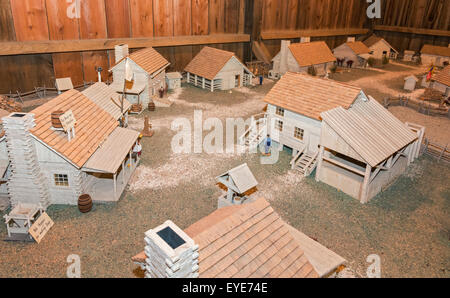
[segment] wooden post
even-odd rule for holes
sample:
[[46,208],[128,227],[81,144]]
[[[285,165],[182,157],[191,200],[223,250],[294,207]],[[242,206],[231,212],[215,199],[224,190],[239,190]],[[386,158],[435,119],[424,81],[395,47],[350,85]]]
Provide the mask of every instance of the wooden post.
[[215,79],[211,80],[211,92],[214,92],[214,80]]
[[187,72],[187,83],[190,83],[190,74],[191,73]]
[[361,189],[361,193],[360,197],[361,203],[365,204],[366,203],[368,202],[368,188],[371,174],[372,168],[369,164],[367,164],[365,174],[363,183]]
[[320,182],[320,176],[323,164],[323,160],[324,150],[325,149],[324,146],[321,145],[319,150],[318,163],[317,167],[316,176],[315,178],[317,182]]
[[198,78],[196,74],[195,76],[195,86],[197,86],[197,82]]
[[114,188],[114,200],[116,200],[117,196],[117,186],[116,188],[117,184],[116,180],[117,176],[117,174],[116,172],[113,176]]
[[203,76],[202,81],[202,89],[205,89],[205,79]]

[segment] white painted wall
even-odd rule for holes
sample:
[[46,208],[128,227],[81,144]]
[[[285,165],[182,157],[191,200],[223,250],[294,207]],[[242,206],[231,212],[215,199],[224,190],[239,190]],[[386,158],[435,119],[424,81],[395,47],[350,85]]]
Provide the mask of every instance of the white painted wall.
[[375,44],[368,48],[374,53],[370,54],[376,59],[382,59],[384,54],[382,53],[385,52],[387,53],[387,57],[390,58],[391,47],[384,42],[385,41],[380,40]]
[[[287,56],[287,62],[288,68],[287,66],[289,72],[302,73],[307,73],[309,67],[300,67],[297,61],[290,50],[289,49]],[[273,59],[273,71],[281,75],[283,75],[286,73],[282,73],[280,69],[281,53],[278,53]],[[318,75],[322,75],[326,73],[326,70],[329,70],[333,63],[323,63],[325,64],[320,64],[314,65],[315,68]]]
[[427,66],[431,65],[438,66],[442,67],[444,64],[444,62],[446,62],[450,63],[450,57],[438,56],[437,55],[421,54],[421,62],[422,64]]
[[[243,86],[244,74],[244,68],[240,62],[234,57],[233,58],[229,60],[218,74],[214,79],[222,79],[222,90],[229,90],[237,87],[241,87]],[[236,86],[236,82],[235,84],[237,74],[238,75],[240,76],[240,82],[239,86]]]

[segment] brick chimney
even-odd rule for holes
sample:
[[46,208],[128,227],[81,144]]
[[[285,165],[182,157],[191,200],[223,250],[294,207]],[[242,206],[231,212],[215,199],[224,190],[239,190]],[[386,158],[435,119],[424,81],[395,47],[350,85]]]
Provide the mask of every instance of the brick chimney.
[[163,224],[155,229],[150,230],[145,233],[145,237],[146,247],[145,245],[146,262],[145,266],[147,278],[197,278],[199,275],[198,256],[198,247],[190,237],[171,221],[167,221]]
[[356,40],[356,38],[354,37],[348,37],[347,40],[347,42],[355,42]]
[[6,145],[11,166],[11,174],[8,179],[7,186],[11,201],[11,205],[15,206],[19,203],[27,203],[36,205],[40,205],[44,208],[48,207],[50,203],[50,198],[47,178],[41,171],[37,156],[34,139],[29,131],[31,128],[35,127],[34,114],[18,113],[14,113],[3,119],[6,141]]
[[300,39],[300,43],[309,43],[311,41],[310,37],[301,37]]
[[115,48],[115,63],[117,63],[121,60],[129,55],[129,47],[127,44],[123,44],[121,45],[116,45]]
[[288,54],[291,43],[289,40],[283,40],[281,41],[280,60],[280,67],[279,72],[281,75],[285,74],[288,70]]

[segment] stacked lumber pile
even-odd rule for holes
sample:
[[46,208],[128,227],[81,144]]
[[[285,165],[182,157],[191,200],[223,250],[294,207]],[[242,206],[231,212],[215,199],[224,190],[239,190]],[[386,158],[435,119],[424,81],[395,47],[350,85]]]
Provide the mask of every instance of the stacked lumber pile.
[[16,112],[21,112],[22,110],[22,106],[21,104],[16,102],[15,99],[0,95],[0,109],[6,110],[7,111],[11,113]]
[[443,99],[443,94],[440,92],[436,90],[430,88],[426,88],[424,93],[421,97],[420,99],[426,101],[437,101],[441,102]]

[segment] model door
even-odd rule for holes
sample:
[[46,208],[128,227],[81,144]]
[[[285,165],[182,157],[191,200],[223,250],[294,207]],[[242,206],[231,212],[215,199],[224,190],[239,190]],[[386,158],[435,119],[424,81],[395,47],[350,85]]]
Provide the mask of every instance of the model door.
[[241,83],[241,75],[236,75],[235,80],[235,87],[240,87]]

